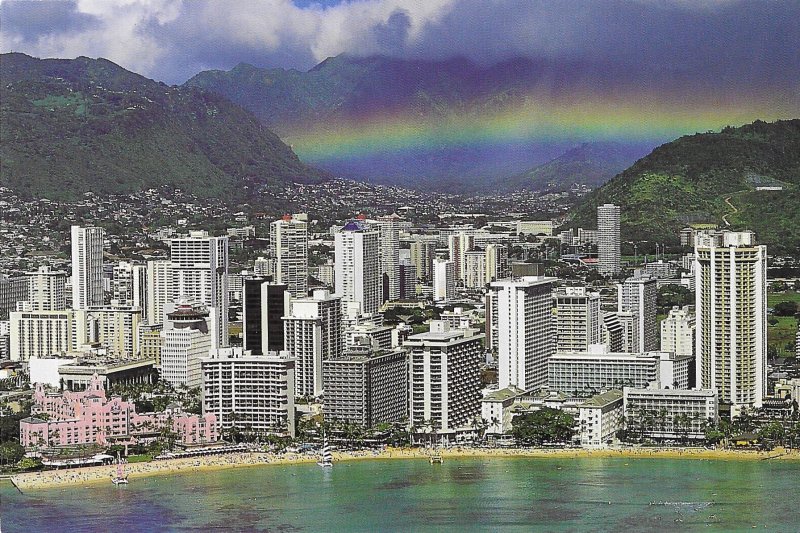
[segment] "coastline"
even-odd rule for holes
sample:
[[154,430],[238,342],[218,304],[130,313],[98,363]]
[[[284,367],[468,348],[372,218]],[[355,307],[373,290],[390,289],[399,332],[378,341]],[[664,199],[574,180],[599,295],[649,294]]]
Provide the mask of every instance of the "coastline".
[[[443,459],[474,458],[604,458],[722,460],[744,461],[763,460],[800,461],[800,451],[776,449],[770,452],[743,450],[714,450],[702,448],[643,448],[564,449],[518,448],[456,448],[435,450]],[[291,454],[280,454],[261,452],[251,452],[202,457],[161,460],[142,463],[126,464],[126,471],[133,483],[138,478],[161,475],[181,474],[245,467],[315,463],[318,459],[316,455]],[[10,481],[20,491],[57,488],[66,485],[85,486],[98,483],[109,483],[116,470],[114,465],[52,470],[18,474],[10,477]],[[432,453],[431,449],[415,448],[388,448],[379,452],[360,451],[334,452],[334,462],[362,460],[427,459]]]

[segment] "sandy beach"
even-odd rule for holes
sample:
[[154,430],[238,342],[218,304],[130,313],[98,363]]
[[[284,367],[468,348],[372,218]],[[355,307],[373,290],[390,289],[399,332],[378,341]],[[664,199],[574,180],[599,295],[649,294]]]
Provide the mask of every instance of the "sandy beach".
[[[463,457],[578,458],[656,458],[710,460],[800,460],[800,451],[786,451],[779,449],[768,452],[696,448],[618,448],[596,449],[466,448],[454,447],[436,451],[446,460]],[[280,465],[316,462],[317,455],[297,454],[278,454],[253,452],[191,458],[171,459],[129,464],[125,467],[131,481],[135,483],[137,478],[149,476],[268,465]],[[20,474],[11,477],[12,482],[22,491],[57,487],[65,485],[80,486],[98,483],[109,483],[116,471],[116,465],[70,469],[52,470]],[[334,452],[334,462],[357,460],[396,459],[426,459],[433,453],[430,449],[414,448],[388,448],[380,452],[358,451]]]

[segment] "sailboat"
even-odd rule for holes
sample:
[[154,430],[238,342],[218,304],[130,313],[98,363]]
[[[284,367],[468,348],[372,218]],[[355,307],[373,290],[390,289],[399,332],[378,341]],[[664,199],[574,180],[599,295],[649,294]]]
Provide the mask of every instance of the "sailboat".
[[333,467],[333,458],[330,445],[329,444],[326,436],[323,433],[323,445],[321,457],[320,461],[317,462],[318,465],[322,467]]
[[112,481],[115,485],[128,484],[128,476],[124,470],[124,466],[121,461],[119,452],[117,452],[117,466],[116,475],[112,479]]

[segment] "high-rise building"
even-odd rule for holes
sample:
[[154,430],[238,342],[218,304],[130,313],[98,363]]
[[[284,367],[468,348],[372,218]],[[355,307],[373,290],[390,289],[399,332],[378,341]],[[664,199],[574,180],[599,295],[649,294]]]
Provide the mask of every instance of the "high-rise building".
[[455,286],[456,282],[455,267],[453,260],[446,260],[437,258],[434,262],[433,269],[433,299],[436,301],[446,301],[455,298]]
[[399,280],[399,224],[400,218],[396,213],[388,216],[380,217],[376,220],[368,221],[368,225],[379,232],[379,248],[380,266],[382,281],[382,301],[395,300],[400,299]]
[[723,232],[709,234],[698,234],[695,241],[696,331],[695,350],[698,387],[716,390],[721,405],[730,405],[731,416],[736,416],[745,408],[761,407],[766,391],[766,329],[767,257],[765,245],[756,245],[752,232]]
[[229,343],[228,326],[229,293],[228,288],[228,237],[210,237],[206,231],[191,231],[188,237],[172,239],[170,252],[172,281],[172,303],[184,300],[203,304],[211,315],[214,326],[212,333],[212,343],[215,348],[225,346]]
[[429,282],[433,276],[433,263],[436,256],[436,239],[425,239],[421,237],[417,237],[410,245],[410,257],[411,261],[416,267],[418,277]]
[[243,315],[243,347],[255,355],[260,355],[268,351],[278,352],[284,349],[284,328],[283,317],[289,315],[291,295],[288,291],[288,285],[269,281],[264,278],[250,278],[244,280]]
[[458,429],[468,426],[480,412],[481,387],[480,366],[483,359],[483,335],[475,334],[473,330],[450,330],[445,322],[432,321],[429,332],[410,336],[402,347],[409,351],[410,378],[409,416],[410,424],[420,432],[434,433],[443,441],[451,441]]
[[418,275],[416,266],[413,263],[401,261],[399,268],[399,275],[400,299],[412,299],[416,298],[416,294]]
[[76,323],[75,310],[57,310],[55,311],[18,312],[10,312],[10,346],[9,353],[10,359],[26,361],[33,357],[42,358],[62,352],[76,350],[79,345],[78,336],[84,328]]
[[463,281],[465,274],[465,262],[466,264],[465,254],[474,249],[474,235],[463,231],[448,237],[449,258],[454,264],[454,272],[456,281]]
[[670,352],[680,355],[694,355],[695,329],[695,316],[690,310],[689,305],[682,308],[674,307],[669,313],[668,317],[663,320],[660,325],[661,333],[660,337],[661,343],[659,348],[663,351]]
[[28,300],[29,296],[29,283],[27,277],[21,276],[9,276],[4,274],[0,274],[0,320],[8,319],[9,313],[17,310],[17,303]]
[[283,283],[287,285],[292,296],[300,298],[308,296],[308,245],[307,222],[286,214],[282,219],[272,222],[270,226],[270,245],[272,255],[275,259],[275,273],[274,280],[279,283]]
[[292,300],[290,314],[284,317],[284,335],[285,349],[295,356],[295,395],[299,397],[304,396],[318,396],[323,393],[322,370],[323,361],[341,355],[343,345],[342,314],[342,300],[337,296],[333,296],[326,290],[315,290],[311,297]]
[[485,250],[472,250],[464,254],[464,284],[465,288],[474,289],[479,289],[485,286],[487,277],[486,270],[487,258]]
[[185,386],[193,388],[202,386],[202,379],[201,360],[209,356],[209,352],[213,347],[214,318],[202,306],[185,302],[174,305],[170,303],[167,307],[166,320],[162,333],[163,343],[161,349],[161,359],[160,374],[162,379],[174,386]]
[[601,333],[600,294],[588,292],[585,287],[564,287],[557,290],[554,295],[554,300],[556,312],[556,337],[557,341],[556,352],[583,352],[588,351],[590,346],[602,343]]
[[617,275],[620,271],[621,252],[620,247],[620,207],[612,204],[605,204],[597,207],[598,247],[598,253],[599,259],[598,270],[600,274],[613,276]]
[[146,296],[144,316],[148,324],[163,324],[165,319],[165,306],[169,303],[173,303],[172,276],[172,263],[167,260],[151,260],[147,262],[146,271]]
[[74,309],[85,309],[92,306],[102,306],[104,302],[103,281],[103,248],[105,233],[102,228],[94,227],[71,226],[72,294],[72,305]]
[[123,306],[115,306],[113,307],[95,307],[85,310],[76,310],[77,324],[85,324],[88,342],[97,342],[104,347],[111,356],[127,359],[138,357],[140,352],[138,330],[141,320],[141,311],[139,307]]
[[276,273],[275,263],[275,259],[272,257],[258,257],[254,262],[254,267],[253,271],[256,276],[263,277],[267,277],[274,278]]
[[547,379],[547,362],[554,352],[556,343],[552,312],[552,285],[556,278],[540,277],[524,277],[519,279],[497,281],[490,285],[490,290],[496,293],[497,303],[498,360],[499,388],[504,389],[512,385],[523,390],[529,390],[544,385]]
[[259,434],[278,434],[293,437],[295,433],[294,378],[294,359],[288,351],[269,351],[264,354],[254,354],[238,346],[212,350],[201,362],[203,378],[203,413],[215,415],[222,429],[229,429],[236,426],[241,432]]
[[638,344],[634,345],[631,351],[637,351],[641,352],[654,350],[658,349],[659,339],[657,316],[657,280],[654,278],[641,276],[628,278],[621,284],[617,284],[618,294],[618,312],[622,313],[629,312],[634,314],[636,323]]
[[339,357],[329,359],[323,362],[323,380],[325,396],[323,411],[326,421],[337,421],[351,423],[370,428],[382,423],[395,423],[408,416],[408,353],[403,349],[382,349],[373,347],[370,338],[362,338]]
[[31,272],[27,274],[28,280],[28,305],[30,311],[54,311],[66,309],[66,296],[65,292],[66,278],[66,272],[60,271],[54,271],[46,266],[42,266],[35,272]]
[[485,273],[486,277],[486,283],[490,283],[497,280],[504,279],[510,276],[510,270],[508,258],[508,250],[507,246],[500,244],[488,244],[485,249],[486,261]]
[[121,261],[112,265],[112,274],[110,282],[111,294],[111,300],[117,305],[133,305],[134,283],[134,264],[126,261]]
[[362,313],[375,313],[379,310],[381,303],[381,271],[379,253],[379,235],[377,231],[370,230],[362,220],[348,222],[335,236],[335,292],[345,301],[357,302],[361,307]]

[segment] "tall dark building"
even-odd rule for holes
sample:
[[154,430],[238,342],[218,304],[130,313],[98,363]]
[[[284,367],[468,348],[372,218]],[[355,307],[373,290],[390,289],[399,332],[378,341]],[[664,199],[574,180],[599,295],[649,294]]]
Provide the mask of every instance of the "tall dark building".
[[288,284],[273,283],[270,278],[261,277],[244,280],[243,291],[243,346],[245,350],[250,350],[255,355],[262,355],[269,351],[280,351],[284,349],[284,328],[282,317],[288,314]]

